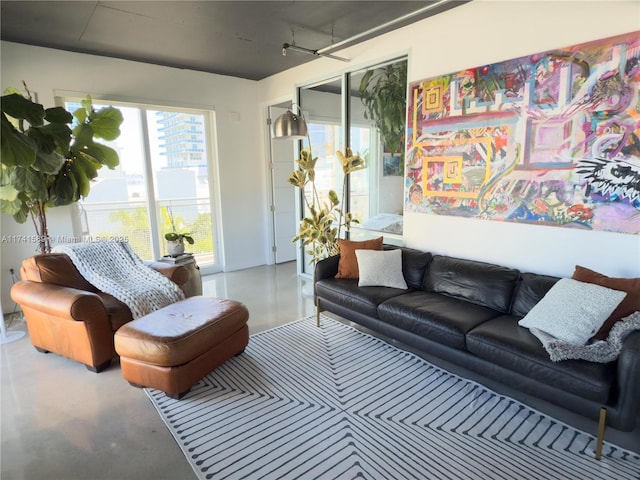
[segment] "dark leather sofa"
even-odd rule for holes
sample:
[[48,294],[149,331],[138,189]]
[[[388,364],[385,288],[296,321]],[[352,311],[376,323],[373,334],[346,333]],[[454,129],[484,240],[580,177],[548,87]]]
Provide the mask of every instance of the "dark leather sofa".
[[358,280],[335,278],[338,268],[339,256],[327,258],[316,264],[314,276],[314,295],[318,313],[326,310],[407,345],[517,390],[593,419],[600,418],[596,457],[600,456],[605,425],[624,431],[634,430],[640,409],[640,331],[629,335],[617,361],[604,364],[578,360],[552,362],[538,339],[518,322],[560,278],[520,271],[502,266],[402,248],[402,267],[408,290],[383,287],[358,287]]

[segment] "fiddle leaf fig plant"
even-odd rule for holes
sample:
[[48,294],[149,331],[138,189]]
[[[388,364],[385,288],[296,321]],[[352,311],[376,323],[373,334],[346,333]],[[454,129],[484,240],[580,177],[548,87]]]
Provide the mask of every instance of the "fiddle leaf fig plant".
[[365,118],[372,119],[379,131],[384,145],[392,154],[403,153],[406,118],[407,60],[390,64],[384,67],[368,70],[361,79],[359,90],[361,100],[365,107]]
[[[346,212],[340,207],[341,203],[335,190],[329,190],[326,200],[321,201],[315,183],[315,167],[317,158],[313,158],[310,148],[301,149],[300,157],[296,162],[298,166],[289,179],[289,183],[302,190],[307,214],[301,221],[297,235],[293,238],[292,242],[302,241],[302,245],[307,248],[306,252],[311,258],[309,263],[313,264],[324,258],[339,254],[339,240],[342,228],[348,231],[352,223],[359,223],[350,212]],[[342,206],[344,202],[348,176],[352,173],[365,168],[365,162],[363,158],[352,153],[351,149],[347,148],[345,154],[339,151],[335,152],[341,164],[343,172]],[[307,189],[308,184],[311,188]]]
[[14,88],[7,89],[1,99],[1,138],[0,212],[11,215],[19,223],[25,223],[30,216],[36,230],[40,253],[48,253],[51,249],[46,217],[46,210],[51,207],[68,205],[89,194],[91,181],[97,177],[99,168],[105,166],[113,170],[119,163],[119,156],[114,149],[95,140],[100,139],[110,141],[118,138],[123,118],[121,112],[113,107],[105,107],[97,111],[93,109],[91,96],[87,96],[81,103],[82,107],[71,113],[62,107],[46,108],[33,100],[31,93],[25,84],[26,95]]

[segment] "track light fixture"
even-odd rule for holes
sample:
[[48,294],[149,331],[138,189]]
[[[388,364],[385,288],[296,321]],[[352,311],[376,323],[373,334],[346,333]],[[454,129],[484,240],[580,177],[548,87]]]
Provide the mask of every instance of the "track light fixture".
[[320,57],[325,57],[346,62],[350,62],[350,59],[349,59],[331,54],[326,53],[322,53],[317,50],[314,50],[286,43],[284,43],[282,47],[282,55],[286,56],[287,52],[289,49],[300,52],[309,54]]

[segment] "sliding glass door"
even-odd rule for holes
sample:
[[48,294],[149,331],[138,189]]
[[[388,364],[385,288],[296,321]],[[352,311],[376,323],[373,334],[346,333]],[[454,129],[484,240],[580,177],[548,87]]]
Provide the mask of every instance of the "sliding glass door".
[[[407,82],[406,77],[407,60],[401,59],[370,67],[319,83],[299,88],[298,98],[308,126],[313,156],[318,158],[316,165],[316,185],[321,199],[325,199],[329,190],[334,189],[342,203],[342,208],[350,212],[359,223],[353,225],[345,237],[356,240],[365,240],[383,235],[386,243],[402,244],[404,179],[403,172]],[[345,196],[342,191],[343,181],[342,168],[336,156],[337,149],[344,153],[346,146],[365,159],[367,167],[350,175]],[[303,251],[300,272],[313,274],[313,265],[309,265],[308,255]],[[302,201],[302,216],[306,215]],[[309,143],[304,139],[303,148]]]
[[[187,233],[195,240],[193,245],[186,244],[186,251],[193,253],[200,267],[207,272],[217,271],[214,224],[212,216],[209,138],[211,112],[147,107],[143,105],[111,104],[120,109],[124,117],[120,137],[109,144],[119,152],[120,164],[113,170],[102,168],[87,197],[79,202],[81,210],[80,223],[83,237],[90,239],[126,238],[139,256],[145,260],[157,259],[167,254],[164,236],[167,232]],[[67,101],[67,108],[72,111],[79,107],[79,102]],[[102,108],[97,101],[93,108]]]
[[[343,150],[345,145],[342,115],[342,82],[341,77],[318,84],[299,89],[299,101],[307,123],[313,158],[317,157],[315,169],[315,184],[321,201],[327,201],[329,190],[334,189],[338,195],[338,199],[342,197],[343,173],[336,155],[336,150]],[[302,265],[298,266],[302,273],[313,274],[314,266],[309,264],[310,259],[303,248],[302,257]],[[302,200],[302,217],[308,215],[305,204]],[[308,141],[303,140],[303,148],[309,148]],[[310,197],[311,190],[304,193]]]

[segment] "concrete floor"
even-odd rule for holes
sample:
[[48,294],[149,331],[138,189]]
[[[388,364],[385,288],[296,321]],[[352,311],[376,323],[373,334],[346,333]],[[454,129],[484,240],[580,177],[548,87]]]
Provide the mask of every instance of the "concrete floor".
[[[20,340],[0,346],[1,376],[1,426],[0,479],[5,480],[29,480],[36,479],[57,480],[196,479],[196,475],[143,390],[131,387],[121,376],[118,362],[114,361],[109,369],[99,374],[92,373],[81,364],[54,354],[37,353],[26,336]],[[263,266],[235,272],[215,274],[203,277],[203,294],[236,299],[246,304],[250,312],[249,328],[251,334],[315,313],[312,298],[303,294],[302,289],[307,280],[296,275],[295,262],[274,266]],[[14,317],[8,331],[26,329],[21,320]]]
[[[114,361],[110,368],[99,374],[88,371],[83,365],[54,354],[40,354],[32,346],[27,337],[0,347],[1,426],[0,479],[5,480],[41,479],[58,480],[196,479],[196,475],[144,392],[129,385],[121,376],[118,362]],[[275,266],[263,266],[235,272],[211,275],[203,277],[203,295],[237,299],[246,304],[250,312],[249,328],[252,334],[313,314],[314,310],[312,298],[303,294],[303,287],[311,282],[297,276],[294,262]],[[545,409],[534,401],[531,405],[583,430],[592,433],[596,431],[596,423],[547,404]],[[640,452],[640,429],[630,433],[616,431],[608,428],[607,439],[625,448]],[[453,372],[492,387],[492,382],[468,372],[460,372],[422,354],[427,359]],[[21,320],[13,320],[8,330],[26,329]],[[501,393],[518,397],[516,393],[502,387]]]

